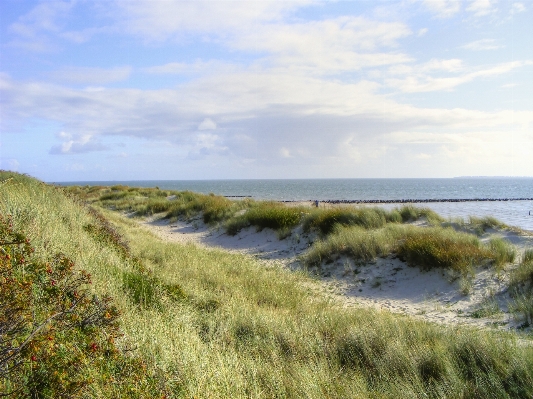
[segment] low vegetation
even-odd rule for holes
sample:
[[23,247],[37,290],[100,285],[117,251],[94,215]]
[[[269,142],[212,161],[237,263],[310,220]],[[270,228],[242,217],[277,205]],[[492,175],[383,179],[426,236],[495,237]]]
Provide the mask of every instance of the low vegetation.
[[234,235],[244,228],[254,226],[259,229],[269,228],[279,231],[281,237],[287,236],[295,226],[302,224],[304,231],[317,231],[325,236],[332,233],[336,226],[359,226],[369,229],[381,228],[388,223],[405,223],[423,219],[432,225],[445,221],[429,208],[420,208],[409,205],[390,211],[377,207],[351,207],[324,209],[312,209],[308,207],[289,207],[274,201],[257,201],[247,198],[235,201],[219,196],[194,193],[187,191],[182,192],[165,190],[154,188],[132,188],[118,185],[110,187],[84,187],[76,186],[66,188],[67,192],[85,200],[108,209],[130,212],[138,216],[161,214],[172,222],[180,218],[189,219],[200,216],[206,224],[222,223],[229,235]]
[[[45,222],[71,222],[71,216],[63,212],[61,219],[47,214],[54,199],[63,204],[72,205],[63,195],[35,181],[15,175],[0,172],[2,188],[0,214],[0,393],[9,397],[68,398],[95,394],[101,397],[124,397],[126,392],[131,392],[134,398],[138,390],[156,395],[161,394],[161,386],[146,372],[149,360],[128,352],[119,323],[119,311],[109,295],[92,291],[91,274],[76,265],[70,256],[57,248],[56,236],[46,234],[39,239],[37,233]],[[103,241],[104,247],[112,245],[119,236],[115,234]],[[27,207],[28,194],[36,195],[40,198],[32,200],[34,207]],[[97,237],[102,236],[103,230],[89,229]],[[93,221],[97,224],[104,222],[104,218]],[[49,246],[51,250],[44,250],[43,246]]]
[[525,327],[533,326],[533,249],[529,249],[524,252],[522,260],[517,269],[514,270],[511,276],[511,282],[510,287],[513,300],[510,305],[511,309],[524,324],[522,325]]
[[[97,349],[111,344],[107,338],[111,336],[113,357],[74,342],[70,336],[55,333],[53,344],[77,347],[83,369],[73,370],[57,380],[57,388],[52,394],[39,390],[39,397],[209,397],[368,398],[459,397],[530,398],[533,394],[533,347],[518,344],[514,334],[435,325],[392,314],[365,309],[349,310],[309,292],[304,287],[314,284],[306,275],[273,268],[265,268],[249,257],[187,245],[163,242],[130,220],[105,209],[91,210],[83,201],[99,202],[101,190],[84,189],[82,201],[66,197],[63,191],[20,175],[0,171],[0,214],[5,216],[10,230],[29,239],[34,252],[24,257],[32,264],[43,265],[60,252],[73,268],[67,272],[82,276],[81,269],[91,274],[92,285],[83,280],[80,289],[87,299],[112,297],[107,306],[114,306],[109,325],[95,325],[89,344],[94,340]],[[368,230],[360,226],[336,227],[328,238],[358,230],[357,236],[374,233],[376,242],[373,256],[388,252],[387,243],[403,241],[399,238],[412,227],[394,223]],[[24,383],[33,375],[31,354],[21,353],[21,375],[2,367],[0,378],[2,386],[29,390],[32,396],[35,388]],[[15,341],[6,339],[2,330],[1,350]],[[39,313],[43,304],[31,301],[30,306]],[[111,205],[115,207],[130,194],[126,194]],[[47,370],[51,374],[60,369],[52,365]],[[84,384],[72,386],[81,376]],[[86,334],[75,329],[79,340]],[[45,270],[44,287],[50,282]],[[3,293],[8,280],[1,280]],[[130,193],[128,188],[113,191]],[[286,227],[294,223],[288,216]],[[50,353],[52,362],[58,355]],[[16,251],[19,244],[10,244]]]
[[339,255],[346,255],[357,261],[365,262],[392,254],[399,257],[410,265],[419,267],[423,269],[439,268],[448,268],[465,275],[471,273],[472,269],[485,263],[491,263],[498,266],[514,260],[515,250],[510,244],[500,239],[491,240],[488,246],[482,245],[477,237],[473,235],[456,231],[452,228],[432,227],[421,228],[410,225],[388,225],[379,229],[369,230],[358,227],[337,227],[334,232],[324,240],[316,242],[304,256],[303,261],[310,266],[316,266],[325,261],[329,261]]
[[374,229],[382,227],[388,222],[398,223],[402,222],[402,218],[401,213],[397,210],[389,212],[381,208],[376,207],[372,208],[359,208],[339,207],[323,210],[318,209],[309,213],[304,220],[303,227],[304,231],[308,232],[312,230],[318,230],[324,236],[330,234],[338,226],[359,226],[368,229]]

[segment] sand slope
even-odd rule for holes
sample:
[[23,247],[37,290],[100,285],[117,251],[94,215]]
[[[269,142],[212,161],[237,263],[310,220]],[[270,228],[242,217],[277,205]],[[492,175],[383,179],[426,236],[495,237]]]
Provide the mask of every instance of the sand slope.
[[[317,285],[309,288],[321,291],[339,301],[344,306],[368,306],[397,313],[409,315],[429,321],[450,324],[460,324],[507,329],[517,328],[519,324],[508,311],[509,294],[506,289],[510,271],[517,265],[507,265],[504,271],[499,273],[492,268],[478,269],[472,281],[469,295],[465,294],[464,285],[460,279],[445,270],[422,271],[418,268],[409,266],[394,257],[380,258],[366,264],[357,264],[345,257],[339,257],[335,262],[321,265],[320,269],[308,270],[317,277]],[[140,222],[164,240],[183,243],[191,243],[209,248],[215,247],[252,256],[264,263],[297,270],[303,268],[298,258],[317,238],[312,234],[303,234],[301,229],[295,229],[290,237],[280,240],[275,232],[267,228],[259,232],[253,227],[245,229],[235,236],[226,235],[223,229],[207,227],[200,219],[170,223],[152,218]],[[521,254],[525,248],[533,248],[533,235],[509,231],[490,231],[481,238],[487,241],[491,236],[498,235],[508,240],[516,246]]]

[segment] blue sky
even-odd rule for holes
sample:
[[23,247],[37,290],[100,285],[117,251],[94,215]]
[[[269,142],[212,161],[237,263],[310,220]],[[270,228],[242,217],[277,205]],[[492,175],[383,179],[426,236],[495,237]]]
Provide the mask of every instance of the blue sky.
[[179,179],[409,177],[498,176],[533,176],[533,1],[469,0],[341,1],[172,1],[168,0],[43,1],[3,0],[0,4],[0,168],[26,173],[48,181]]

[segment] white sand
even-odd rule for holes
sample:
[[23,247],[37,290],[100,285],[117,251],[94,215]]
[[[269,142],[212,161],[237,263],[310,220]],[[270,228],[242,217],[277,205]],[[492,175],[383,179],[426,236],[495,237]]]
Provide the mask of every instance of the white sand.
[[[391,257],[381,258],[364,265],[357,265],[351,260],[345,257],[341,257],[334,262],[322,265],[317,281],[317,289],[341,301],[344,306],[368,306],[397,313],[409,315],[429,321],[450,324],[461,324],[508,329],[517,327],[517,323],[508,311],[507,305],[510,298],[506,288],[510,272],[516,265],[508,265],[503,272],[498,273],[492,268],[478,269],[472,283],[470,294],[466,295],[462,293],[460,280],[444,270],[423,271]],[[270,265],[274,264],[293,269],[302,268],[298,258],[312,243],[316,236],[305,234],[297,228],[287,239],[279,240],[276,233],[268,228],[258,233],[254,227],[245,229],[235,236],[226,235],[223,229],[209,228],[199,219],[186,222],[182,221],[170,224],[166,221],[151,219],[141,223],[164,240],[183,243],[193,243],[205,247],[216,247],[233,252],[246,254]],[[491,231],[483,236],[481,240],[486,240],[495,235],[502,236],[516,246],[520,253],[526,248],[533,248],[533,236],[525,233]],[[497,302],[502,311],[489,317],[476,318],[471,314],[491,300]]]

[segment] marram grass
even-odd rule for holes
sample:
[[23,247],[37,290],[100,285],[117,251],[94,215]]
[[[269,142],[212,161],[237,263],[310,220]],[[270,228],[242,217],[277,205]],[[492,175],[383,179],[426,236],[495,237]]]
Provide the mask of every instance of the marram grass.
[[274,268],[266,268],[249,257],[187,245],[163,242],[130,220],[109,211],[100,211],[121,236],[122,240],[95,238],[94,233],[114,235],[109,229],[92,230],[83,227],[97,222],[94,215],[83,205],[65,197],[62,191],[23,176],[1,172],[0,181],[11,180],[2,184],[0,194],[0,213],[13,215],[15,227],[25,231],[34,243],[37,257],[45,257],[52,252],[63,252],[93,275],[93,292],[110,294],[121,312],[120,327],[125,335],[124,342],[131,343],[136,356],[146,359],[146,375],[153,383],[145,385],[142,380],[131,381],[127,391],[121,391],[121,385],[95,380],[86,393],[86,397],[132,397],[235,398],[424,398],[459,397],[528,398],[533,395],[533,350],[531,346],[520,344],[512,334],[455,327],[445,327],[392,314],[364,309],[346,309],[302,288],[314,283],[304,275]]
[[367,262],[378,257],[385,257],[391,254],[398,256],[412,266],[417,266],[423,269],[440,268],[448,268],[465,275],[469,274],[475,267],[490,263],[498,267],[515,259],[516,251],[510,244],[500,239],[492,239],[487,246],[482,245],[478,238],[474,235],[457,231],[453,229],[434,226],[421,228],[411,225],[388,224],[381,228],[368,230],[360,227],[341,227],[337,226],[334,232],[321,241],[316,242],[303,256],[303,262],[310,266],[316,266],[339,255],[345,255],[357,261]]

